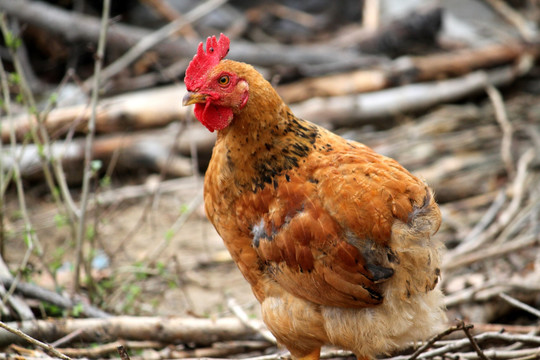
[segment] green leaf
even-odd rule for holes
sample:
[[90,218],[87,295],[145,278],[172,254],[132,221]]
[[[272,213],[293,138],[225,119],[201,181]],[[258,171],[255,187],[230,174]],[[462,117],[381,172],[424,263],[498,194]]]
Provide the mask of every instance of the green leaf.
[[174,235],[174,230],[172,229],[168,229],[165,234],[165,238],[168,243],[172,238]]
[[189,205],[187,204],[182,204],[180,207],[180,214],[184,214],[188,212],[189,210]]
[[111,184],[111,177],[106,175],[100,181],[100,185],[103,187],[109,187]]
[[53,92],[49,97],[49,102],[52,104],[56,104],[58,99],[59,94],[57,92]]
[[22,40],[20,38],[15,36],[12,32],[8,31],[5,35],[5,43],[7,47],[13,50],[17,50],[22,44]]
[[19,85],[21,81],[20,75],[18,73],[12,72],[13,73],[9,73],[8,80],[12,85]]
[[32,240],[31,233],[25,233],[23,237],[24,242],[27,247],[30,247],[32,243]]
[[58,214],[54,215],[54,221],[57,228],[61,228],[65,226],[69,223],[67,216],[66,216],[63,214]]
[[45,157],[44,147],[43,144],[38,143],[37,145],[36,143],[36,145],[38,152],[39,156],[43,158]]
[[77,303],[76,305],[72,307],[71,312],[74,317],[79,317],[83,312],[83,307],[82,303]]
[[156,263],[156,267],[158,271],[158,272],[160,275],[164,275],[166,271],[166,265],[163,261],[159,261]]
[[96,234],[95,229],[95,227],[91,224],[89,224],[86,229],[86,238],[90,240],[94,239]]
[[91,170],[95,173],[96,173],[101,169],[103,164],[101,160],[92,160],[91,163]]
[[51,303],[42,302],[41,305],[42,303],[43,308],[48,315],[52,317],[60,317],[64,316],[64,310],[60,307],[55,305],[49,304]]

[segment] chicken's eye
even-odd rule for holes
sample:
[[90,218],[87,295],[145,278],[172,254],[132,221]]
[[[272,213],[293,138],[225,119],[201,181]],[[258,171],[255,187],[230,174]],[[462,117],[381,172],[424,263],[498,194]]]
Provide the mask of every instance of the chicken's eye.
[[222,86],[226,86],[228,85],[230,81],[229,76],[225,75],[224,75],[220,77],[218,81],[220,83],[218,84]]

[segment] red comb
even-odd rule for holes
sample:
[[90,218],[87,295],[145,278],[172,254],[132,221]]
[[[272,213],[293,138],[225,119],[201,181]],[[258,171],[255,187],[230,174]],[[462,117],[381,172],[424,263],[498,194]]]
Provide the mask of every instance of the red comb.
[[186,71],[185,82],[188,90],[193,90],[201,86],[199,84],[204,78],[206,73],[228,54],[230,41],[228,37],[221,33],[218,41],[215,36],[209,37],[207,38],[206,47],[206,52],[204,51],[202,42],[200,43],[196,54],[190,63]]

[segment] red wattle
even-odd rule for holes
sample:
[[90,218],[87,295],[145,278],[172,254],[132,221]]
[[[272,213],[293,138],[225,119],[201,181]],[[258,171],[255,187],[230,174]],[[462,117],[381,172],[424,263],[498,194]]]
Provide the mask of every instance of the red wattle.
[[210,102],[206,102],[205,104],[199,103],[195,104],[194,112],[197,119],[206,127],[212,132],[216,130],[221,130],[229,125],[233,117],[233,112],[231,108],[227,107],[219,106],[215,105]]

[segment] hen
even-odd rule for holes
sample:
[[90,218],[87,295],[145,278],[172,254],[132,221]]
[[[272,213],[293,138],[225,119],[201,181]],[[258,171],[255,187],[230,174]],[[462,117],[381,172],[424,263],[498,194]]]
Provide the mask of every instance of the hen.
[[425,338],[439,329],[445,321],[441,292],[435,288],[440,274],[441,243],[430,237],[438,230],[441,220],[439,209],[429,188],[392,159],[379,155],[363,144],[346,140],[312,123],[295,117],[270,84],[251,65],[224,59],[229,49],[229,39],[221,33],[219,41],[214,37],[208,38],[205,51],[201,43],[186,72],[185,81],[188,91],[183,100],[183,105],[195,104],[194,112],[198,120],[211,131],[217,131],[217,139],[205,178],[204,197],[206,212],[262,306],[263,320],[278,340],[298,359],[319,359],[321,345],[330,344],[351,350],[360,358],[368,359],[379,353],[385,353],[410,341]]

